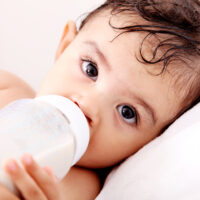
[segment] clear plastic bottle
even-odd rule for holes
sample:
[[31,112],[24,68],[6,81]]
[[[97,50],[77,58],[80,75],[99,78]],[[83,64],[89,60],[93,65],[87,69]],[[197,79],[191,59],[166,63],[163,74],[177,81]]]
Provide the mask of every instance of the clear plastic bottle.
[[64,177],[72,165],[73,165],[79,160],[86,150],[89,142],[89,129],[87,120],[78,106],[68,99],[64,97],[56,95],[49,95],[35,98],[36,99],[23,99],[15,101],[0,110],[0,164],[1,162],[0,171],[0,183],[4,184],[13,192],[17,193],[17,191],[10,179],[6,174],[3,168],[4,162],[9,158],[14,158],[19,160],[24,153],[30,153],[40,166],[50,166],[56,176],[60,179]]

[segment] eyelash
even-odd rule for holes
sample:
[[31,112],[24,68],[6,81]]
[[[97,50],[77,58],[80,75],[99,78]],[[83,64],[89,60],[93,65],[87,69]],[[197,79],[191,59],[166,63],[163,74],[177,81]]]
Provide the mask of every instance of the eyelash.
[[98,66],[96,62],[91,58],[86,56],[87,57],[82,57],[81,59],[81,63],[85,62],[89,62],[94,65],[97,69],[98,71]]

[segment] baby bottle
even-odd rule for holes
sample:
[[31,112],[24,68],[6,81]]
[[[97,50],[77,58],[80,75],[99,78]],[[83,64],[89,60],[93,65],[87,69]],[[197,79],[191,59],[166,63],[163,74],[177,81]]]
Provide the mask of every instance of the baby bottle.
[[79,160],[86,150],[89,142],[89,129],[87,120],[78,106],[68,99],[64,97],[56,95],[49,95],[33,98],[35,99],[22,99],[15,101],[3,108],[0,112],[0,183],[5,185],[13,192],[17,193],[16,189],[12,183],[9,177],[5,172],[3,167],[5,162],[8,158],[14,158],[18,161],[24,153],[30,153],[40,166],[49,166],[57,177],[58,179],[62,179],[66,174],[72,165],[73,165]]

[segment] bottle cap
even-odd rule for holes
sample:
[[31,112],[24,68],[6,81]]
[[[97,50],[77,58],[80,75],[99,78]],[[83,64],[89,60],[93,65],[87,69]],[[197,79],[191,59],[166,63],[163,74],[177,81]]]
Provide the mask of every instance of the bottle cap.
[[69,121],[70,123],[69,125],[72,130],[76,142],[75,147],[75,152],[74,159],[72,165],[73,165],[78,162],[85,152],[87,148],[88,147],[90,134],[89,133],[89,128],[87,120],[85,116],[81,110],[75,103],[68,99],[62,96],[56,95],[49,95],[45,96],[39,96],[34,99],[39,100],[47,103],[55,107],[63,113]]

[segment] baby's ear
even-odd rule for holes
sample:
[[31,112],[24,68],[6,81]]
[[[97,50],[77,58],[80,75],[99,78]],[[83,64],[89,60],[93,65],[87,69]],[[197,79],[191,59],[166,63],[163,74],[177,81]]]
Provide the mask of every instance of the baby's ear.
[[70,44],[77,34],[77,30],[76,25],[73,21],[69,21],[66,25],[64,30],[59,44],[56,52],[55,60],[57,60],[61,54],[62,54],[66,47]]

